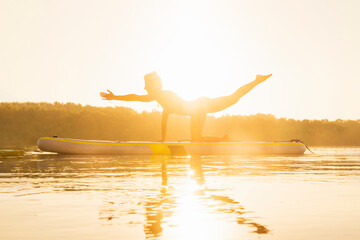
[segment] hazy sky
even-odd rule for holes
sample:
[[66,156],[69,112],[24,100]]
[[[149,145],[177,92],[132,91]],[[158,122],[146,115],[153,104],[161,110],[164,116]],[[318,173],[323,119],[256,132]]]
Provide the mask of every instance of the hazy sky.
[[299,1],[277,0],[249,1],[211,0],[161,1],[151,0],[105,1],[53,0],[36,1],[0,0],[0,101],[71,102],[101,106],[128,106],[140,110],[161,109],[154,103],[104,102],[99,96],[99,92],[110,88],[115,94],[145,93],[143,77],[146,73],[156,70],[163,80],[164,88],[172,90],[189,100],[202,96],[216,97],[231,93],[244,84],[254,79],[257,74],[273,73],[273,77],[253,90],[235,105],[219,114],[238,114],[271,113],[278,117],[318,119],[360,119],[360,0],[303,0]]

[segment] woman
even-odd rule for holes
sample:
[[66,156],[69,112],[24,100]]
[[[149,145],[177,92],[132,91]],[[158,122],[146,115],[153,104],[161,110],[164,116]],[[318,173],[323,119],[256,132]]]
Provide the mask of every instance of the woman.
[[166,138],[167,128],[167,123],[169,114],[175,114],[189,116],[191,117],[191,141],[196,142],[205,142],[226,141],[228,136],[222,137],[208,137],[202,136],[202,131],[206,118],[207,113],[212,113],[221,111],[233,105],[243,96],[259,84],[272,76],[272,74],[266,75],[257,75],[255,80],[239,88],[232,95],[215,98],[202,97],[192,101],[186,101],[173,92],[168,90],[162,90],[162,84],[161,79],[156,72],[153,72],[144,76],[145,84],[145,89],[148,94],[144,95],[129,94],[127,95],[115,95],[107,89],[108,93],[101,92],[100,95],[105,100],[137,101],[146,102],[156,101],[163,107],[162,120],[162,137],[161,142],[164,142]]

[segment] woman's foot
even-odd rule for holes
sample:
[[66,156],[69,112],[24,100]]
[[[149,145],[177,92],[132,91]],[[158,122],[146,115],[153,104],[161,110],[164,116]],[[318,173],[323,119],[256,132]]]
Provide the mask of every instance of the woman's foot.
[[227,134],[223,136],[222,139],[223,142],[229,142],[229,136]]
[[263,82],[268,79],[268,78],[272,76],[272,74],[267,74],[269,75],[257,75],[255,81],[258,81],[259,83]]
[[192,137],[191,142],[227,142],[229,141],[229,137],[230,136],[226,135],[222,137],[218,137],[202,136],[197,138],[193,138]]

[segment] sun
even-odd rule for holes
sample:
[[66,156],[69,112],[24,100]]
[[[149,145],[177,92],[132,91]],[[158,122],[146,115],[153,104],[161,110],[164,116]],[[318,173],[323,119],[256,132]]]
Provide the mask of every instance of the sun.
[[161,48],[156,60],[157,64],[155,69],[163,81],[164,89],[168,89],[174,91],[186,100],[192,100],[201,96],[216,97],[230,93],[231,85],[231,73],[229,65],[230,60],[223,47],[213,35],[209,28],[201,28],[193,22],[191,18],[183,20],[176,31],[169,36]]

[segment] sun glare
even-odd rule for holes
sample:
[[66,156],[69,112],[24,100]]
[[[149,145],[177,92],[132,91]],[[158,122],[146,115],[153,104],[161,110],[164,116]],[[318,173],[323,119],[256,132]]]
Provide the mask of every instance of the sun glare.
[[[183,186],[183,194],[179,198],[178,202],[179,204],[173,214],[168,221],[170,225],[178,226],[172,234],[174,239],[218,239],[220,232],[212,215],[204,205],[201,194],[198,194],[202,186],[193,178],[195,173],[192,169],[189,169],[187,182]],[[167,234],[165,229],[164,236]]]
[[201,96],[216,97],[226,91],[224,80],[230,79],[228,60],[218,43],[215,35],[214,37],[209,26],[200,22],[199,17],[189,17],[182,20],[177,29],[168,38],[165,45],[161,47],[156,70],[163,79],[164,88],[174,91],[187,100],[192,100]]

